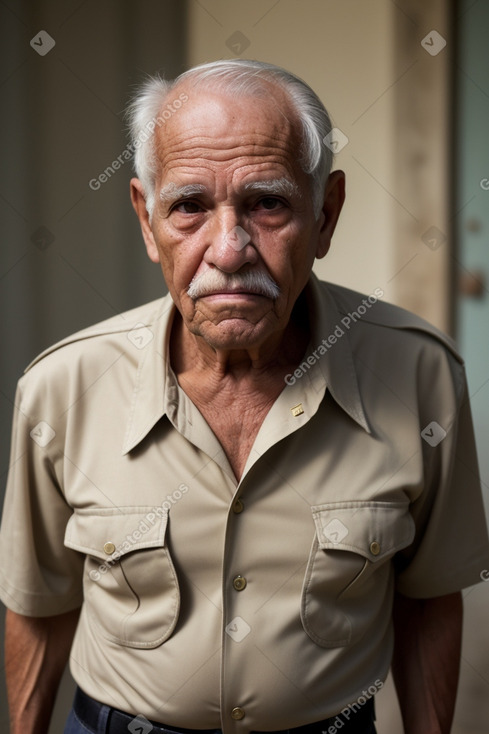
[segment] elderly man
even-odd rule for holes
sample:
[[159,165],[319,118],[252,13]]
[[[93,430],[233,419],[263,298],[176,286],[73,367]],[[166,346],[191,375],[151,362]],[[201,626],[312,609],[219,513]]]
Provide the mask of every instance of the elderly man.
[[326,256],[344,198],[344,173],[330,170],[329,119],[317,96],[303,81],[276,67],[254,61],[223,61],[192,69],[171,84],[155,78],[146,84],[131,109],[137,176],[130,191],[150,259],[161,266],[170,295],[69,337],[36,359],[18,385],[11,467],[1,538],[1,593],[7,607],[7,670],[13,734],[45,732],[59,678],[68,657],[78,688],[65,732],[186,732],[222,730],[226,734],[298,730],[299,734],[375,733],[373,700],[392,662],[407,734],[449,732],[453,712],[460,654],[461,589],[478,581],[489,559],[462,361],[449,340],[415,316],[380,301],[382,290],[366,296],[318,281],[311,271],[314,259]]

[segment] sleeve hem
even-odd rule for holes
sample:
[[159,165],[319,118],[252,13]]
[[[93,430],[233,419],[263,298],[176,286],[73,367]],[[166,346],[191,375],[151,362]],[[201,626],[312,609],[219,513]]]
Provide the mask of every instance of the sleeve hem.
[[489,558],[484,558],[481,562],[469,569],[465,568],[460,570],[459,574],[452,574],[449,578],[441,579],[428,579],[423,583],[412,584],[407,581],[405,583],[400,579],[396,585],[396,590],[407,597],[425,599],[443,596],[458,592],[489,579]]
[[17,589],[1,580],[0,583],[0,601],[10,610],[23,616],[40,617],[54,616],[68,612],[81,607],[83,603],[83,595],[78,592],[67,595],[28,594]]

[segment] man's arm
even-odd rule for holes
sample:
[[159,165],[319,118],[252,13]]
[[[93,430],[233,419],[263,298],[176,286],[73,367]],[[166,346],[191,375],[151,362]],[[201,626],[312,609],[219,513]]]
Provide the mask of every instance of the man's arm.
[[428,599],[411,599],[396,593],[393,616],[395,633],[395,644],[392,669],[406,734],[449,734],[453,718],[458,681],[461,649],[463,606],[461,593]]
[[80,611],[79,609],[64,614],[48,617],[37,618],[20,615],[8,610],[6,617],[5,652],[6,676],[10,718],[11,734],[44,734],[48,731],[51,714],[60,680],[68,659]]

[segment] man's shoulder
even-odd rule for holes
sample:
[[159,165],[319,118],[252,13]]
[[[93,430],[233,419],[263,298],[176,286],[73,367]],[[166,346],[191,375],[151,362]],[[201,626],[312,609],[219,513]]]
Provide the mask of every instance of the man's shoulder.
[[114,340],[129,339],[137,348],[140,341],[148,340],[148,333],[165,311],[173,305],[171,298],[167,295],[94,324],[70,335],[53,344],[35,357],[25,369],[25,373],[30,372],[34,367],[46,362],[56,360],[67,361],[81,353],[87,354],[93,346],[97,351]]
[[370,329],[377,329],[379,338],[392,339],[397,342],[397,335],[401,336],[407,332],[411,335],[411,340],[422,342],[437,343],[447,351],[459,362],[463,365],[463,360],[453,339],[449,336],[427,321],[414,313],[388,302],[384,301],[384,291],[379,287],[369,295],[332,283],[320,281],[321,288],[328,292],[333,299],[341,318],[341,326],[347,331],[356,332],[363,327]]

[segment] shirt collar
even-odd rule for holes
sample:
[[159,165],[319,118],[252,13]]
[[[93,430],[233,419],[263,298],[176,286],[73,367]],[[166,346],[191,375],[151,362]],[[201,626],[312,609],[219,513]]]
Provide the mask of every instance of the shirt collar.
[[[317,388],[324,384],[336,403],[367,432],[371,432],[363,407],[349,339],[341,325],[341,315],[331,292],[325,283],[321,281],[312,273],[306,289],[311,329],[311,341],[301,364],[309,357],[313,367],[307,375]],[[178,387],[169,363],[169,343],[171,328],[176,308],[171,298],[169,294],[162,300],[158,311],[148,324],[137,325],[146,330],[134,386],[130,416],[123,444],[123,454],[127,453],[140,443],[161,418],[171,410],[178,400]],[[150,331],[153,338],[147,340]]]
[[306,287],[311,330],[311,341],[304,357],[305,361],[309,357],[313,360],[316,375],[311,374],[311,379],[317,379],[318,372],[325,381],[326,388],[337,404],[368,433],[371,433],[361,397],[350,340],[342,324],[342,315],[327,283],[319,280],[313,272]]
[[168,295],[160,301],[160,307],[157,312],[153,313],[147,324],[138,324],[145,332],[133,392],[129,419],[123,445],[123,454],[127,453],[140,443],[143,439],[162,417],[166,414],[168,405],[177,400],[177,386],[171,382],[168,358],[171,327],[176,309],[172,297]]

